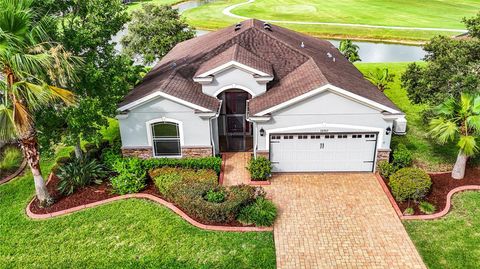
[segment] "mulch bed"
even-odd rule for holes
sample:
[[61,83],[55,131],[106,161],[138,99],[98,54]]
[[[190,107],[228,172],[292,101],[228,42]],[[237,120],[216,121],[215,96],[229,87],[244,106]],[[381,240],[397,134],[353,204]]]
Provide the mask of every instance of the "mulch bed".
[[[476,168],[468,168],[465,175],[465,179],[458,180],[451,178],[451,173],[430,174],[432,181],[432,188],[429,194],[428,194],[424,200],[436,206],[436,210],[435,213],[442,211],[446,205],[447,194],[453,189],[457,187],[468,185],[480,185],[480,169]],[[418,205],[414,202],[403,202],[401,203],[397,202],[397,204],[403,213],[406,208],[410,207],[414,208],[414,215],[426,215],[418,209]],[[388,186],[388,180],[384,179],[384,180]],[[391,191],[389,186],[389,190]]]
[[[48,208],[43,208],[39,207],[37,198],[34,198],[34,202],[30,206],[31,213],[40,214],[44,214],[56,212],[74,207],[104,200],[118,196],[118,194],[112,194],[112,189],[107,180],[99,185],[94,185],[78,190],[69,196],[64,196],[58,192],[57,188],[58,180],[58,178],[54,175],[47,185],[47,189],[56,202]],[[194,216],[188,215],[193,219],[200,223],[208,225],[244,227],[254,227],[254,225],[244,225],[236,221],[229,223],[216,223],[201,221],[197,219]],[[168,201],[168,200],[162,197],[151,180],[147,180],[147,187],[142,191],[140,193],[150,194]],[[181,207],[175,204],[175,206],[185,212]]]

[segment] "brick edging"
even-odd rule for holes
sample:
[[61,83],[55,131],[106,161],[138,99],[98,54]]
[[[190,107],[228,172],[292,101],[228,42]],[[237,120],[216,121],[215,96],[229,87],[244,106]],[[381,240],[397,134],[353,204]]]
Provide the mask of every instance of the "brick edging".
[[401,219],[404,220],[430,220],[439,218],[445,216],[449,211],[451,207],[451,198],[455,193],[470,190],[480,190],[480,186],[478,185],[464,185],[466,186],[462,186],[452,189],[447,195],[446,205],[443,210],[437,213],[429,215],[402,215]]
[[[203,224],[193,219],[173,204],[156,196],[143,193],[138,193],[134,194],[130,194],[118,196],[111,198],[63,210],[51,213],[43,214],[39,214],[33,213],[30,209],[31,204],[34,202],[34,199],[31,200],[26,209],[27,216],[33,219],[47,219],[59,216],[70,214],[87,208],[91,208],[116,201],[128,199],[132,198],[147,199],[151,200],[165,206],[181,217],[192,225],[204,230],[217,231],[242,232],[262,232],[273,231],[273,227],[243,227],[227,226],[209,225]],[[49,177],[48,181],[53,177],[53,172]]]
[[24,158],[19,168],[12,174],[3,179],[0,180],[0,185],[6,183],[20,175],[23,172],[27,165],[27,160],[28,159]]
[[431,220],[440,218],[446,215],[450,211],[451,205],[451,198],[455,193],[470,190],[480,190],[480,185],[470,185],[460,186],[450,190],[447,196],[445,208],[441,211],[437,213],[428,215],[404,215],[399,208],[396,202],[385,183],[382,177],[378,173],[374,173],[377,179],[389,200],[391,204],[398,216],[402,220]]
[[375,173],[375,176],[378,182],[381,186],[382,190],[383,190],[399,218],[402,219],[403,215],[403,214],[397,204],[390,192],[382,177],[381,177],[379,173]]

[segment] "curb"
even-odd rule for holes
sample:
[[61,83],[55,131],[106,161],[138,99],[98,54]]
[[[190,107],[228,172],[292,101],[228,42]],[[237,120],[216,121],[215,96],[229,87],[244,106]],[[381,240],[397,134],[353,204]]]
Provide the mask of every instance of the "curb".
[[404,215],[401,211],[392,195],[391,194],[382,177],[378,173],[374,173],[377,179],[389,200],[391,204],[398,216],[402,220],[432,220],[440,218],[446,215],[450,211],[451,207],[451,198],[455,193],[464,191],[473,190],[480,190],[480,185],[468,185],[457,187],[449,191],[447,195],[446,204],[445,208],[441,211],[437,213],[429,215]]
[[0,180],[0,185],[6,183],[20,175],[23,172],[27,165],[27,160],[28,159],[24,158],[19,168],[12,174],[3,179]]
[[[87,208],[91,208],[116,201],[121,200],[132,199],[130,198],[148,199],[167,207],[192,225],[204,230],[230,232],[262,232],[273,231],[273,227],[241,227],[227,226],[209,225],[203,224],[193,219],[173,204],[153,195],[142,193],[137,193],[135,194],[129,194],[115,197],[104,200],[91,203],[51,213],[43,214],[38,214],[31,212],[30,207],[34,200],[33,198],[27,206],[26,211],[27,216],[33,219],[47,219],[59,216],[67,215]],[[53,177],[53,173],[51,173],[47,182]]]

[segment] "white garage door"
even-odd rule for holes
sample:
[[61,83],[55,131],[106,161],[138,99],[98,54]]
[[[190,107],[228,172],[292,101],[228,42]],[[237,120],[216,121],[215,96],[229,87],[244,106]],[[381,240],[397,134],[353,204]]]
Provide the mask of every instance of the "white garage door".
[[316,133],[304,133],[300,134],[274,134],[270,135],[270,159],[272,162],[274,172],[285,172],[346,171],[373,171],[377,139],[377,133],[340,133],[336,134]]

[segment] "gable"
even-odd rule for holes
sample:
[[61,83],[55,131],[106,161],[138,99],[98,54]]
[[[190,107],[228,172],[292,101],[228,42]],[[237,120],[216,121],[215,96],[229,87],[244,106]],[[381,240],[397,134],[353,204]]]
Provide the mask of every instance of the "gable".
[[240,68],[235,67],[231,67],[217,74],[210,83],[202,85],[202,93],[215,97],[217,97],[222,91],[230,89],[239,89],[243,90],[247,92],[254,97],[265,93],[266,89],[266,83],[259,82],[253,75],[253,74]]
[[292,104],[271,113],[275,116],[282,115],[329,115],[352,114],[382,114],[379,110],[354,100],[350,99],[331,91],[323,91],[323,92]]

